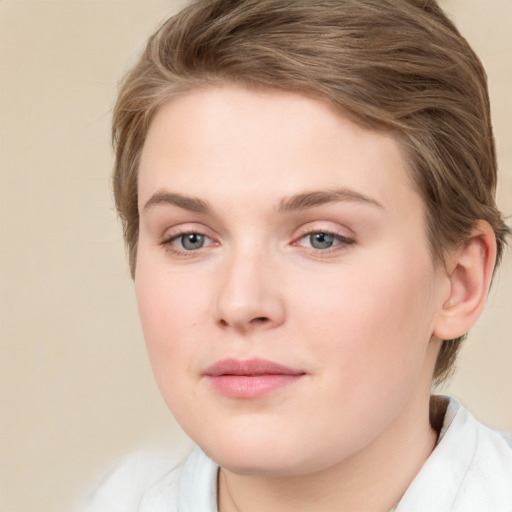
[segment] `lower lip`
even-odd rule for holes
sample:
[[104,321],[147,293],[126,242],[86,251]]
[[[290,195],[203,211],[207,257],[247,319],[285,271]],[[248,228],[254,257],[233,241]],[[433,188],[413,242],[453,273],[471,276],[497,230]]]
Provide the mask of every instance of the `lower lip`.
[[215,391],[225,396],[235,398],[244,398],[246,399],[262,397],[298,381],[304,375],[300,374],[266,374],[262,375],[255,375],[251,376],[243,375],[231,375],[209,376],[207,377]]

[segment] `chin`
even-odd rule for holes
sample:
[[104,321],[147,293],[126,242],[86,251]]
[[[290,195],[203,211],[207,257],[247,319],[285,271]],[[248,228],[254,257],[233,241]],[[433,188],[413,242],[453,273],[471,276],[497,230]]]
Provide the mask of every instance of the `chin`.
[[205,453],[221,467],[233,473],[241,475],[255,475],[277,477],[294,476],[313,473],[326,468],[334,463],[332,450],[324,456],[316,450],[310,453],[307,449],[307,443],[294,441],[292,436],[288,436],[286,432],[278,433],[274,432],[275,436],[259,436],[254,433],[249,433],[245,436],[238,435],[225,437],[222,442],[219,436],[210,443],[198,443]]
[[290,459],[289,457],[282,458],[265,452],[256,457],[244,456],[244,453],[232,454],[221,453],[217,457],[217,453],[208,455],[222,468],[239,475],[244,475],[276,477],[283,477],[311,473],[311,469],[302,461]]

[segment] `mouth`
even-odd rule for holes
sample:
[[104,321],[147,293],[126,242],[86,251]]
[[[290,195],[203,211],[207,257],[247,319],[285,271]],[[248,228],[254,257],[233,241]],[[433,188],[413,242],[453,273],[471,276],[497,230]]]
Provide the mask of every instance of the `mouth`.
[[231,358],[219,361],[207,368],[203,375],[209,382],[213,390],[222,395],[233,398],[242,398],[246,399],[259,398],[277,391],[296,382],[307,374],[303,370],[292,368],[267,360],[261,359],[239,360]]

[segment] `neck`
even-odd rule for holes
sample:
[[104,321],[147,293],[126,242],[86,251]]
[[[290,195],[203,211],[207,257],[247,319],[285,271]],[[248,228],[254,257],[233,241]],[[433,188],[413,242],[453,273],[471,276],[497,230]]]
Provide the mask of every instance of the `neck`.
[[395,506],[434,448],[437,437],[429,422],[429,395],[418,401],[416,396],[412,405],[396,421],[368,446],[348,459],[313,474],[276,477],[261,475],[238,475],[222,468],[219,474],[219,512],[275,512],[301,512],[321,510],[329,511],[372,512],[389,512]]

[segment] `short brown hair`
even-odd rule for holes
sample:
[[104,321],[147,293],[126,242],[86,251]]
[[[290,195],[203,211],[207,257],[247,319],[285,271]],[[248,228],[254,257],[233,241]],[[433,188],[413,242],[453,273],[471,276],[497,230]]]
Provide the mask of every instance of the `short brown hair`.
[[[495,204],[497,168],[485,71],[477,56],[434,0],[198,0],[165,22],[149,40],[143,55],[124,80],[114,112],[113,135],[116,157],[113,181],[116,206],[122,220],[132,276],[135,272],[139,225],[137,175],[140,157],[149,125],[156,111],[177,92],[210,84],[237,83],[247,86],[293,91],[328,100],[356,122],[370,128],[392,132],[402,148],[413,179],[425,203],[427,231],[434,261],[441,261],[446,250],[464,243],[477,219],[487,220],[495,232],[499,262],[509,230]],[[433,377],[439,382],[450,374],[462,338],[443,342]]]

